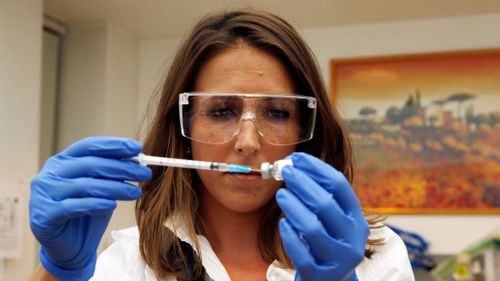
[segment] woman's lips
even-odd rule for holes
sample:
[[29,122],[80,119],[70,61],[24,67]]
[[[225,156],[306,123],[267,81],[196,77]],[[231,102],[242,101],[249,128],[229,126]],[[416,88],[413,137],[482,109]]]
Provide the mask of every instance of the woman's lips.
[[252,172],[253,173],[227,173],[228,176],[242,182],[257,182],[261,180],[262,180],[261,174]]

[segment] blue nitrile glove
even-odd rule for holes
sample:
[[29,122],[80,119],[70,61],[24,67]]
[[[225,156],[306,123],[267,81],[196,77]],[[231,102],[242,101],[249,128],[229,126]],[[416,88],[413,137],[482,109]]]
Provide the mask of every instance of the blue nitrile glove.
[[30,213],[30,224],[33,233],[41,245],[40,260],[46,270],[61,280],[87,280],[93,275],[96,261],[96,250],[116,205],[116,200],[134,200],[141,196],[141,192],[139,188],[123,181],[145,181],[151,177],[151,170],[132,161],[122,160],[136,155],[142,151],[141,144],[131,139],[124,139],[104,137],[91,137],[75,143],[60,153],[48,159],[40,173],[31,182]]
[[338,281],[357,280],[355,269],[364,257],[365,247],[369,231],[369,227],[360,207],[358,200],[348,181],[343,174],[324,162],[310,155],[303,153],[292,153],[291,158],[294,166],[288,166],[283,169],[282,173],[287,189],[282,188],[277,191],[276,200],[286,216],[280,222],[280,233],[285,249],[297,271],[295,280],[310,281],[322,281],[327,280]]

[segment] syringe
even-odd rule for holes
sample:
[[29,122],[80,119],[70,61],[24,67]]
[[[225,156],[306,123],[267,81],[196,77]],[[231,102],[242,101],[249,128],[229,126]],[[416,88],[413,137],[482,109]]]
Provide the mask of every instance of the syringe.
[[235,173],[249,173],[253,171],[251,167],[240,165],[215,162],[194,160],[162,157],[151,156],[140,153],[138,156],[130,158],[130,160],[136,161],[145,166],[150,165],[164,166],[185,168],[194,169],[199,169]]

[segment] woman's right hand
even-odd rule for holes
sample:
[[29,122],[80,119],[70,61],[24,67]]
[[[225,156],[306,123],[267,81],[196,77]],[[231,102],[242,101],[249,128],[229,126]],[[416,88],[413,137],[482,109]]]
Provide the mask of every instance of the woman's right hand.
[[40,260],[46,270],[61,280],[87,280],[93,275],[96,259],[96,250],[116,205],[116,200],[134,200],[140,197],[141,189],[125,181],[143,182],[151,178],[151,170],[133,161],[125,160],[138,154],[143,150],[141,144],[134,140],[130,139],[103,137],[90,137],[73,144],[60,153],[48,159],[40,172],[32,181],[29,207],[30,211],[30,225],[33,233],[41,245]]

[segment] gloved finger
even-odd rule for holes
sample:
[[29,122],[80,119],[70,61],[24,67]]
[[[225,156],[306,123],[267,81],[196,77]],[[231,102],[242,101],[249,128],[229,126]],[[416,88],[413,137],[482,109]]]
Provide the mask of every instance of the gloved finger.
[[315,259],[311,255],[307,246],[304,242],[296,232],[286,218],[282,218],[279,222],[279,229],[281,238],[286,252],[290,258],[296,269],[300,272],[307,271],[308,267],[315,264]]
[[[40,185],[40,187],[53,201],[61,201],[68,198],[78,198],[95,197],[113,200],[134,200],[139,198],[141,194],[141,189],[138,187],[129,183],[119,181],[99,179],[89,178],[79,178],[73,179],[59,178],[51,182],[50,186],[44,185]],[[38,181],[34,180],[33,184],[36,185]]]
[[292,191],[312,212],[316,214],[328,233],[335,238],[348,238],[352,230],[353,221],[351,217],[347,216],[337,203],[331,194],[323,188],[306,174],[297,168],[291,166],[287,166],[283,169],[282,174],[288,190]]
[[276,200],[286,217],[288,222],[301,234],[307,244],[308,244],[313,255],[319,263],[327,262],[332,259],[332,255],[336,252],[331,248],[333,240],[327,233],[323,226],[315,214],[310,211],[292,192],[282,188],[277,191]]
[[[83,219],[65,224],[58,228],[53,228],[48,236],[38,236],[39,241],[43,243],[42,247],[46,246],[46,255],[55,263],[64,268],[82,268],[87,263],[87,259],[93,255],[95,251],[90,249],[97,249],[103,235],[108,225],[112,215],[112,211],[92,216],[91,220],[87,220]],[[64,245],[67,247],[51,247],[56,240],[57,245]],[[59,235],[60,231],[64,232],[63,236]],[[74,246],[75,243],[80,246]],[[83,245],[83,249],[80,248]]]
[[43,225],[47,226],[51,225],[58,226],[70,219],[85,216],[92,216],[105,214],[116,208],[116,202],[112,200],[100,198],[69,198],[59,202],[58,204],[52,204],[53,208],[48,208],[45,216],[45,220],[41,221]]
[[362,214],[359,202],[350,184],[343,174],[318,158],[301,152],[297,152],[290,155],[295,167],[301,170],[312,178],[331,193],[332,193],[335,199],[343,210],[348,213],[353,213],[358,216]]
[[48,167],[44,168],[43,173],[45,172],[65,178],[69,178],[88,177],[106,179],[136,181],[141,182],[150,179],[152,175],[151,169],[140,164],[134,161],[111,159],[92,156],[87,156],[83,157],[69,157],[62,159],[60,165],[51,165]]
[[74,143],[61,152],[61,154],[72,157],[93,156],[98,156],[110,158],[127,158],[138,155],[142,150],[142,145],[138,142],[132,139],[126,138],[105,137],[101,136],[97,136],[93,137],[89,137]]

